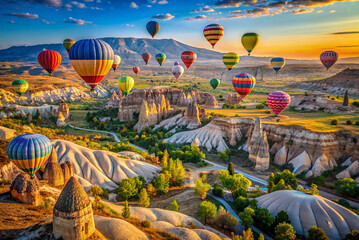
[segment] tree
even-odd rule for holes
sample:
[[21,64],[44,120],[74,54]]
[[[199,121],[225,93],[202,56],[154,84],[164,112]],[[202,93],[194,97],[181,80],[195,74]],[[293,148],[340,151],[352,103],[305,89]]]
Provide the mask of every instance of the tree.
[[162,161],[161,163],[162,167],[163,170],[167,169],[168,164],[169,156],[167,149],[165,149],[163,154]]
[[246,229],[248,230],[243,231],[243,235],[242,236],[234,235],[233,231],[231,234],[232,238],[232,240],[254,240],[253,232],[252,232],[251,228]]
[[142,207],[148,207],[150,204],[150,198],[148,196],[147,192],[145,188],[142,188],[139,194],[139,205]]
[[156,189],[158,194],[162,195],[168,192],[169,185],[169,181],[163,173],[161,173],[155,178],[154,182],[154,186]]
[[97,185],[92,185],[92,187],[86,192],[89,194],[93,195],[94,197],[98,196],[103,197],[108,199],[109,194],[108,191],[109,190],[103,189]]
[[265,240],[264,236],[261,234],[260,234],[258,238],[258,240]]
[[355,182],[355,180],[351,178],[345,178],[343,179],[339,179],[335,184],[335,192],[340,195],[354,197],[358,195],[359,193],[359,187],[357,182]]
[[245,210],[244,211],[239,213],[238,215],[241,221],[241,223],[246,229],[254,224],[254,221],[253,216],[255,215],[255,211],[251,208],[245,208]]
[[324,229],[319,228],[315,226],[314,226],[310,228],[309,229],[308,231],[309,235],[307,239],[308,240],[329,240],[331,239],[327,237],[327,236],[323,230]]
[[166,165],[165,163],[166,167],[162,167],[163,173],[167,175],[169,178],[170,184],[174,186],[179,186],[183,184],[184,183],[185,171],[184,167],[183,167],[182,163],[183,162],[178,159],[174,160],[171,157]]
[[312,195],[316,195],[320,196],[319,192],[317,188],[317,185],[313,183],[312,182],[310,192]]
[[173,200],[170,204],[169,210],[170,209],[172,211],[177,211],[178,213],[179,209],[179,206],[177,202],[175,201],[177,200]]
[[133,198],[137,198],[140,190],[143,188],[145,181],[145,179],[144,178],[140,176],[141,177],[133,177],[125,179],[124,179],[120,182],[118,187],[117,189],[118,195],[121,199],[126,200]]
[[229,157],[227,153],[225,152],[220,152],[217,154],[220,160],[227,162],[229,159]]
[[200,205],[199,206],[198,213],[199,217],[203,219],[205,224],[207,224],[207,220],[215,218],[215,217],[217,213],[217,209],[216,205],[211,202],[207,201],[202,201]]
[[224,191],[222,187],[219,187],[221,186],[217,183],[214,183],[212,190],[213,194],[219,197],[223,197],[224,193]]
[[196,195],[202,196],[200,197],[203,199],[205,199],[207,195],[207,192],[211,189],[211,185],[207,183],[203,182],[202,178],[198,178],[200,179],[197,179],[195,185],[197,186],[194,188]]
[[283,190],[283,182],[284,180],[284,185],[285,187],[284,189],[289,189],[288,184],[290,187],[290,189],[296,189],[298,185],[298,183],[294,173],[291,172],[287,169],[280,173],[272,174],[271,174],[268,179],[268,188],[269,192],[272,192],[272,190],[276,184],[277,185],[281,180],[283,180],[280,184],[281,185],[277,187],[277,190]]
[[342,240],[355,240],[359,239],[359,230],[353,230],[353,231],[345,235],[344,239]]
[[233,229],[237,226],[238,222],[238,220],[232,215],[223,208],[223,206],[220,206],[220,207],[215,220],[217,224],[218,225],[222,227],[222,228],[226,227],[229,229]]
[[246,197],[247,197],[247,190],[243,188],[238,188],[233,194],[234,199],[238,198],[239,196]]
[[228,171],[230,175],[234,175],[235,173],[234,166],[232,162],[230,162],[228,166]]
[[346,90],[343,101],[343,106],[348,106],[349,104],[349,97],[348,90]]
[[131,214],[129,205],[127,199],[125,202],[125,205],[122,211],[122,217],[126,219],[127,219],[129,218]]
[[255,225],[259,228],[264,231],[270,231],[273,225],[275,220],[271,215],[267,209],[263,208],[256,208],[255,211],[255,218],[254,216]]
[[282,222],[290,224],[292,222],[289,219],[289,217],[287,213],[287,211],[286,213],[283,209],[282,211],[278,212],[275,218],[274,225],[275,226],[276,226],[280,223],[284,223]]
[[250,186],[252,185],[251,181],[246,178],[241,174],[230,175],[228,171],[226,170],[222,170],[219,175],[218,177],[220,180],[223,186],[232,192],[233,195],[234,191],[238,189],[238,188],[242,188],[246,189]]
[[152,185],[154,184],[150,183],[147,185],[147,193],[151,196],[155,196],[156,194],[156,188]]
[[242,212],[244,209],[248,207],[250,202],[249,199],[241,196],[240,196],[234,200],[234,204],[235,208],[238,212]]
[[271,188],[271,192],[283,190],[292,190],[291,186],[289,185],[285,185],[285,181],[283,179],[279,179],[281,180],[275,185]]
[[273,187],[274,187],[274,173],[272,172],[269,177],[267,181],[268,192],[271,192]]
[[275,240],[295,240],[296,238],[296,233],[294,229],[293,230],[293,226],[287,223],[280,223],[275,229]]

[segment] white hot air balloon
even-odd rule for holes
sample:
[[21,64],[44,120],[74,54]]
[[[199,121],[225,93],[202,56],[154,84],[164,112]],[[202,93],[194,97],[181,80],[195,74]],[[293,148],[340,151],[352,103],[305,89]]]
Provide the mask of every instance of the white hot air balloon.
[[181,77],[184,72],[184,68],[183,67],[179,65],[175,65],[175,67],[174,65],[172,69],[172,73],[175,77],[177,81],[180,77]]

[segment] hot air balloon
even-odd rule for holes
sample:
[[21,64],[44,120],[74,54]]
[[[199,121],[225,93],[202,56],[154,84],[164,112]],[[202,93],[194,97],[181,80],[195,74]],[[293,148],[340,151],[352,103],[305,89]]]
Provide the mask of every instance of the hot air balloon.
[[276,58],[272,58],[271,61],[271,65],[276,72],[277,73],[284,67],[285,63],[285,59],[281,58],[282,57],[278,57]]
[[140,67],[136,66],[133,67],[133,72],[137,75],[140,71]]
[[322,63],[327,69],[328,70],[338,59],[338,54],[336,52],[332,51],[326,51],[322,53],[321,52],[320,59]]
[[232,84],[237,93],[243,98],[244,98],[251,92],[254,87],[256,82],[255,78],[251,75],[246,73],[242,73],[240,74],[235,76],[232,81]]
[[224,32],[224,31],[223,27],[221,25],[217,24],[209,24],[211,25],[207,25],[203,30],[203,32],[204,36],[207,40],[212,46],[213,49],[215,45],[222,37]]
[[75,41],[71,39],[66,39],[63,41],[63,45],[69,54],[69,50],[70,51],[72,45],[76,42]]
[[46,136],[39,134],[31,133],[19,135],[10,142],[7,148],[7,154],[10,160],[18,167],[23,171],[31,176],[33,176],[48,159],[52,151],[52,145],[50,141]]
[[134,84],[134,80],[132,77],[128,76],[125,76],[118,79],[117,84],[121,91],[126,95],[128,95],[132,88],[133,88]]
[[23,80],[14,80],[12,83],[12,87],[15,92],[19,95],[22,96],[27,90],[29,85],[27,81]]
[[146,26],[147,30],[152,37],[153,39],[158,32],[159,32],[160,28],[160,24],[158,22],[154,21],[149,21],[151,22],[148,22]]
[[38,60],[39,64],[49,73],[50,77],[52,74],[57,68],[61,63],[62,59],[61,55],[57,52],[52,50],[44,50],[38,54]]
[[178,64],[179,65],[174,65],[172,69],[172,73],[176,79],[177,80],[181,77],[184,71],[183,67]]
[[142,57],[146,64],[147,66],[147,64],[150,60],[151,58],[151,54],[147,52],[145,53],[144,54],[143,52]]
[[179,65],[180,65],[180,62],[174,62],[174,66]]
[[212,89],[216,89],[220,84],[220,80],[216,78],[214,78],[210,80],[210,85],[214,88]]
[[275,92],[271,92],[267,97],[267,103],[268,105],[275,114],[276,116],[279,114],[289,106],[291,100],[290,96],[286,93],[281,91],[277,91]]
[[185,51],[181,54],[181,58],[184,64],[185,64],[187,68],[188,70],[195,61],[197,57],[196,53],[192,51]]
[[101,81],[111,68],[114,60],[114,54],[113,50],[109,44],[101,40],[97,39],[85,39],[76,42],[71,48],[69,54],[70,61],[73,67],[82,79],[91,87],[91,91],[93,91],[100,81]]
[[242,36],[241,40],[242,44],[247,51],[249,56],[258,43],[260,38],[258,34],[256,33],[246,33]]
[[240,59],[239,55],[233,52],[228,52],[230,53],[226,53],[222,58],[223,62],[228,69],[230,72],[232,68],[237,65]]
[[118,66],[119,65],[121,61],[121,57],[118,55],[114,55],[114,61],[112,65],[113,70],[115,71]]
[[160,53],[155,56],[155,57],[157,61],[160,65],[161,67],[162,65],[166,59],[166,55],[162,53]]

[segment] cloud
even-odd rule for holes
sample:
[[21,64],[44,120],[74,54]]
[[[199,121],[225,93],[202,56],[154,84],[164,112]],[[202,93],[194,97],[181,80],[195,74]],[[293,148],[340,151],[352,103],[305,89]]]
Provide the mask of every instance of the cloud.
[[314,11],[314,8],[310,8],[308,9],[300,9],[292,10],[291,13],[296,14],[294,15],[309,13]]
[[206,12],[214,12],[215,10],[211,8],[207,5],[202,8],[197,9],[192,11],[191,13]]
[[153,19],[164,20],[170,20],[175,17],[169,13],[165,13],[167,14],[158,14],[154,16],[152,16]]
[[135,2],[131,2],[130,4],[130,8],[139,9],[139,7]]
[[52,7],[62,7],[63,5],[63,4],[62,0],[27,0],[27,2],[32,3],[36,3],[46,5]]
[[332,10],[328,13],[335,13],[336,11],[337,10]]
[[317,13],[322,13],[324,11],[322,10],[318,10]]
[[340,46],[335,46],[338,48],[352,48],[359,47],[359,45],[344,45]]
[[71,1],[70,3],[74,6],[78,8],[82,9],[86,8],[86,5],[83,3],[82,3],[75,1]]
[[210,18],[205,15],[200,15],[192,18],[186,18],[187,21],[193,21],[208,20],[212,18]]
[[43,19],[40,21],[46,24],[55,24],[55,22],[51,22],[44,19]]
[[132,24],[125,24],[126,27],[134,27],[134,25]]
[[94,2],[94,0],[84,0],[84,2]]
[[148,2],[153,4],[156,3],[156,0],[148,0]]
[[218,8],[224,8],[235,7],[239,7],[241,4],[246,5],[255,5],[257,2],[257,0],[220,0],[216,2],[215,5]]
[[10,14],[6,14],[4,15],[11,16],[15,16],[21,18],[34,19],[38,19],[39,17],[40,16],[36,14],[24,13],[8,13]]
[[147,5],[146,6],[146,7],[151,8],[153,6],[149,4]]
[[90,24],[93,22],[83,20],[81,19],[77,19],[70,17],[68,18],[70,19],[64,19],[64,22],[67,23],[75,24],[80,25]]
[[168,4],[168,1],[166,0],[161,0],[157,3],[160,4],[164,5],[162,4]]
[[7,23],[13,24],[16,24],[16,22],[12,20]]
[[355,34],[359,34],[359,31],[346,31],[342,32],[338,32],[330,33],[332,35],[340,35]]

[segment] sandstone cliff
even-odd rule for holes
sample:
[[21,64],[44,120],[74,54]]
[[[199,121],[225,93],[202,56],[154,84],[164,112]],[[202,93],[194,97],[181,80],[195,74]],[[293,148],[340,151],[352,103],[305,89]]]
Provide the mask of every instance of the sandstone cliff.
[[212,95],[210,96],[209,96],[206,98],[204,107],[209,108],[214,108],[218,107],[218,102],[216,98]]
[[225,102],[232,105],[234,104],[238,104],[237,105],[241,103],[242,99],[242,97],[240,95],[236,94],[227,94],[225,97]]

